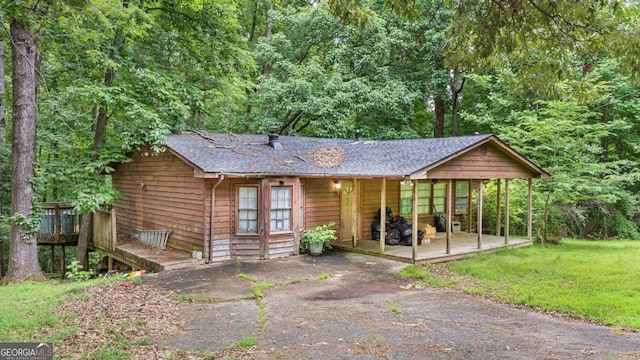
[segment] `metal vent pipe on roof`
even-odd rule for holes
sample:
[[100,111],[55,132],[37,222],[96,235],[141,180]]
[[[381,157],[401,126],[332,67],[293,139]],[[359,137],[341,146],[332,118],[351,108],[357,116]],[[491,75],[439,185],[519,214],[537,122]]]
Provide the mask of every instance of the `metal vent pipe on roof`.
[[276,133],[272,133],[268,135],[268,140],[269,138],[268,145],[271,146],[273,149],[278,150],[282,150],[282,145],[279,140],[279,135]]

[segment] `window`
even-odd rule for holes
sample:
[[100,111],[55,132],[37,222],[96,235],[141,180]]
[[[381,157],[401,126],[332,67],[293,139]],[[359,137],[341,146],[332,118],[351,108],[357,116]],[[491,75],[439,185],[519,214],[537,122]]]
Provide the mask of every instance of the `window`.
[[459,213],[463,213],[468,211],[469,189],[469,181],[465,180],[466,181],[455,181],[455,212]]
[[[410,183],[404,184],[401,181],[400,196],[400,215],[411,215],[413,208],[413,187]],[[430,214],[431,187],[431,183],[418,183],[418,214]]]
[[238,212],[238,228],[239,232],[248,233],[257,233],[258,201],[258,191],[257,187],[239,187]]
[[445,213],[446,188],[446,183],[438,183],[433,185],[433,209],[435,213]]
[[271,205],[270,230],[274,231],[291,230],[292,196],[292,187],[271,187]]

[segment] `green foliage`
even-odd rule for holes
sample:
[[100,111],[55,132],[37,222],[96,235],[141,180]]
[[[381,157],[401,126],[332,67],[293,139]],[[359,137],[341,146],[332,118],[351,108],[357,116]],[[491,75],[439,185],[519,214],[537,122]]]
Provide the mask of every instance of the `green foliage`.
[[254,346],[257,344],[257,340],[255,337],[251,336],[247,336],[237,341],[235,345],[240,348],[249,348]]
[[[467,127],[485,132],[492,132],[547,171],[553,176],[543,181],[534,181],[534,232],[544,240],[570,236],[585,238],[603,238],[619,236],[638,239],[638,223],[633,221],[638,217],[638,168],[640,157],[636,142],[640,133],[637,117],[629,115],[628,110],[638,108],[637,91],[629,88],[628,80],[617,78],[617,64],[604,59],[588,77],[554,84],[557,93],[546,96],[527,94],[505,85],[509,73],[492,76],[472,76],[467,86],[483,96],[473,96],[474,108],[461,112],[462,122]],[[511,205],[512,223],[517,227],[522,224],[526,203],[526,187],[523,183],[513,182],[514,201]],[[495,206],[489,203],[485,219],[491,221],[495,218]],[[490,195],[496,190],[490,182],[486,188]],[[496,228],[487,223],[486,229]],[[517,101],[516,96],[527,96]]]
[[36,234],[40,231],[40,219],[39,214],[33,214],[28,217],[16,211],[10,219],[18,226],[22,228],[22,240],[26,243],[34,243]]
[[71,281],[76,282],[84,282],[90,280],[94,275],[92,271],[84,271],[84,266],[75,259],[73,259],[66,267],[67,271],[65,274],[67,278]]
[[335,222],[330,222],[327,224],[318,225],[313,229],[302,230],[301,235],[300,245],[303,250],[308,248],[309,244],[323,244],[323,248],[331,248],[330,242],[336,239],[336,231],[333,227],[335,226]]
[[[461,70],[466,82],[459,102],[459,134],[493,133],[554,176],[548,180],[534,182],[534,233],[546,240],[568,235],[589,238],[619,237],[639,240],[640,196],[640,92],[633,76],[638,71],[638,5],[620,0],[594,3],[582,0],[564,3],[511,1],[498,6],[493,2],[458,3],[427,0],[418,2],[380,1],[277,2],[224,0],[210,2],[166,1],[161,4],[145,2],[74,1],[50,2],[0,0],[0,18],[21,20],[29,29],[37,29],[42,57],[38,98],[37,182],[32,183],[42,201],[71,201],[79,212],[88,213],[119,198],[108,177],[117,163],[128,162],[127,153],[142,150],[151,155],[163,151],[165,138],[172,131],[188,129],[264,133],[274,125],[281,134],[350,138],[360,128],[362,138],[391,139],[432,136],[435,128],[435,98],[444,99],[445,121],[451,119],[451,71]],[[526,228],[526,184],[513,181],[510,225],[513,233],[522,234]],[[94,150],[95,123],[101,108],[108,115],[105,143]],[[495,205],[485,201],[485,229],[495,229]],[[18,222],[35,232],[37,217],[15,215]],[[9,173],[2,176],[3,204],[8,205]],[[8,146],[0,150],[0,158],[8,169]],[[113,81],[105,82],[106,69],[114,70]],[[11,79],[11,63],[6,63],[6,83]],[[490,182],[486,189],[490,197],[496,190]]]
[[437,287],[444,287],[449,286],[455,283],[454,281],[450,280],[444,280],[432,274],[429,269],[414,265],[408,265],[396,273],[401,277],[420,280],[422,284]]
[[264,296],[264,291],[275,286],[273,283],[267,282],[262,282],[258,283],[253,284],[253,290],[254,298],[258,299],[262,299]]
[[57,330],[52,338],[42,338],[37,341],[52,341],[56,343],[73,334],[73,330],[60,326],[62,314],[55,312],[55,306],[65,298],[65,294],[78,292],[90,285],[94,285],[103,281],[95,280],[91,282],[76,283],[53,281],[36,282],[28,281],[18,284],[0,286],[0,296],[3,300],[0,304],[0,311],[3,315],[0,319],[0,340],[11,342],[19,342],[30,338],[37,333],[41,333],[42,329],[55,326]]
[[550,311],[558,311],[610,325],[640,329],[640,316],[637,311],[640,306],[640,299],[634,295],[638,290],[636,279],[640,276],[640,264],[637,260],[640,255],[640,243],[633,241],[591,241],[564,239],[561,245],[535,246],[524,249],[508,249],[492,254],[479,255],[460,262],[450,263],[450,267],[454,272],[476,279],[480,282],[465,282],[465,291],[481,294],[495,299],[539,308]]
[[401,314],[402,312],[402,310],[396,305],[392,302],[389,305],[389,309],[392,313],[397,314]]
[[517,69],[518,75],[514,80],[529,88],[545,88],[556,83],[558,79],[577,75],[590,69],[599,54],[606,54],[623,60],[628,71],[638,74],[638,52],[631,49],[637,48],[638,40],[636,32],[638,21],[638,4],[620,0],[594,3],[586,0],[577,0],[568,2],[540,2],[514,1],[498,6],[492,2],[477,2],[454,7],[454,15],[449,31],[448,41],[450,45],[447,58],[449,62],[468,68],[486,68],[490,69],[510,67]]

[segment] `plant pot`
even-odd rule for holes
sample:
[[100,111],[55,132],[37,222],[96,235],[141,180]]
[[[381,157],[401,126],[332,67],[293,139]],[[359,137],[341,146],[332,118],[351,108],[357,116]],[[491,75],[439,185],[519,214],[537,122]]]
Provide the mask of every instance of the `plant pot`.
[[322,255],[323,251],[324,244],[322,243],[310,243],[309,245],[309,249],[310,255],[314,256],[318,256]]

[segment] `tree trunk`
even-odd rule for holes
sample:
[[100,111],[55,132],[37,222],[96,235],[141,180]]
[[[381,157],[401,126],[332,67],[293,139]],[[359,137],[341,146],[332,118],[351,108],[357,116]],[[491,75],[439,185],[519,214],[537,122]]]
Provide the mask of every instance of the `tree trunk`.
[[435,115],[436,121],[434,133],[434,137],[439,138],[444,137],[444,133],[445,111],[445,102],[443,98],[439,95],[434,98],[435,108]]
[[[6,145],[6,133],[5,110],[5,90],[4,75],[5,77],[4,68],[4,45],[3,41],[0,41],[0,151],[3,151]],[[6,171],[4,158],[0,156],[0,216],[4,215],[4,183],[6,179],[5,176]],[[3,229],[0,225],[0,278],[4,277],[5,273],[4,267],[4,235]]]
[[29,229],[28,225],[16,220],[29,219],[32,215],[32,202],[34,195],[34,190],[31,183],[34,177],[35,147],[36,141],[36,85],[38,79],[36,75],[36,57],[37,50],[34,36],[13,18],[10,25],[13,72],[12,80],[13,90],[13,137],[12,150],[11,213],[12,217],[10,247],[6,282],[20,282],[27,279],[42,280],[43,276],[38,262],[35,229]]
[[459,121],[458,120],[458,115],[459,97],[464,85],[465,78],[461,78],[460,74],[460,70],[456,69],[453,72],[453,76],[450,84],[452,96],[452,119],[451,136],[457,136],[458,134]]

